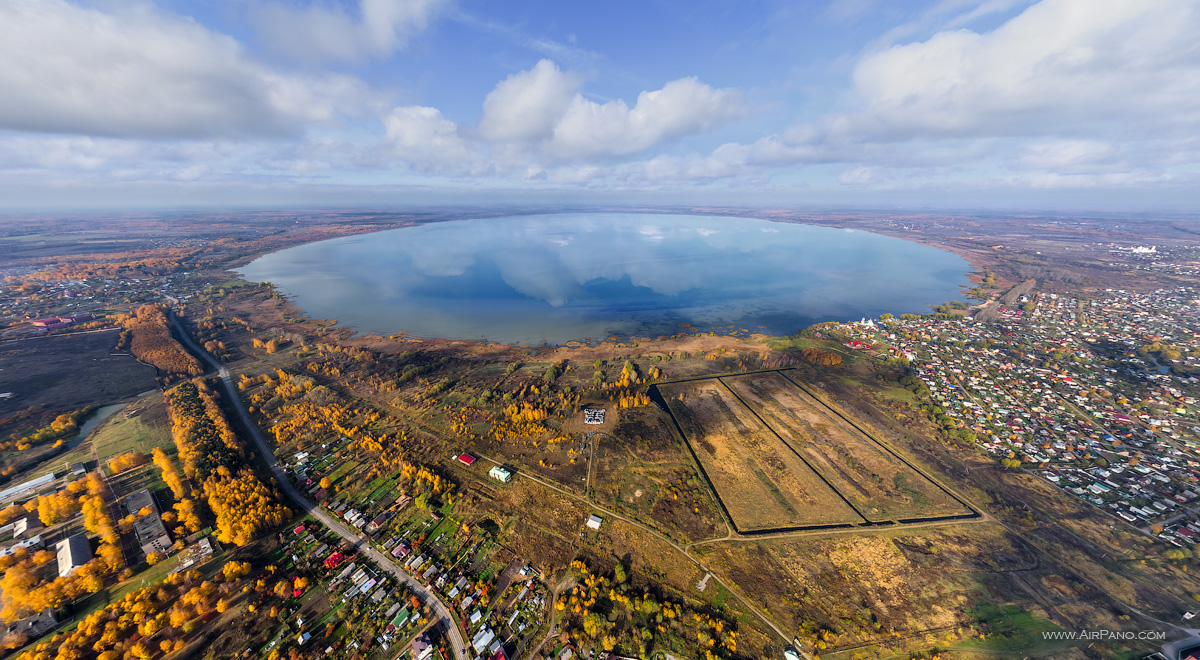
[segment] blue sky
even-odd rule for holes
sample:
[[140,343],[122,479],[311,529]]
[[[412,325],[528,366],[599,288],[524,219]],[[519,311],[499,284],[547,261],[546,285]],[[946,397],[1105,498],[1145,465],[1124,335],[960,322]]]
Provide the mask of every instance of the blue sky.
[[190,206],[374,206],[457,202],[776,205],[894,208],[961,207],[1195,210],[1200,140],[1200,0],[858,0],[755,2],[732,0],[611,2],[414,0],[0,0],[0,204],[8,208]]

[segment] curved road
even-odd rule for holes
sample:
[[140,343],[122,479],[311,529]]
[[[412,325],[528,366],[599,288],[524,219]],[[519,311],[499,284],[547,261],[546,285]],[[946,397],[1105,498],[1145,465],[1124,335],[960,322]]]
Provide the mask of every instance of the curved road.
[[353,545],[384,570],[388,572],[434,609],[454,651],[454,657],[466,658],[466,645],[449,609],[435,594],[404,571],[387,556],[371,547],[360,535],[323,511],[295,489],[287,478],[282,467],[249,414],[240,398],[229,373],[195,343],[171,312],[170,317],[179,337],[193,353],[200,356],[219,375],[234,406],[258,448],[263,459],[289,497],[306,512]]

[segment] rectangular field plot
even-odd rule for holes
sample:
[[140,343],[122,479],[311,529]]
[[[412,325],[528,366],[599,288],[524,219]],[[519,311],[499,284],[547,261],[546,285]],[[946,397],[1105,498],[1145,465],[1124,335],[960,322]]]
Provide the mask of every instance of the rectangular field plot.
[[802,459],[731,394],[727,387],[716,379],[665,385],[660,390],[739,532],[783,528],[852,523],[864,521]]
[[938,486],[881,445],[839,417],[780,373],[772,372],[722,378],[725,382],[750,409],[772,428],[869,521],[877,521],[940,517],[968,514],[968,510]]

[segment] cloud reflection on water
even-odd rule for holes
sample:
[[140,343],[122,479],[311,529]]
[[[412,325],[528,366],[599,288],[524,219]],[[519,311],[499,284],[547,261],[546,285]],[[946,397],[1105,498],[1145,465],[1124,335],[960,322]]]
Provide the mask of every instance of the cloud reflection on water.
[[956,298],[970,266],[958,256],[906,241],[869,233],[739,218],[632,214],[562,214],[445,222],[308,244],[266,255],[241,269],[247,279],[273,282],[312,316],[337,319],[362,331],[388,334],[409,330],[413,335],[533,343],[603,338],[609,334],[660,334],[674,332],[681,322],[701,328],[725,325],[787,333],[821,320],[857,318],[887,312],[926,312],[927,306]]

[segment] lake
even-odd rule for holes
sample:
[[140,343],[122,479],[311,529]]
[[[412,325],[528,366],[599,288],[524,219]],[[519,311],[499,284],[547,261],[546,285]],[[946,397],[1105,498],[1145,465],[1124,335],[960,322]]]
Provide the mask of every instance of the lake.
[[334,319],[361,332],[533,344],[602,340],[609,336],[653,336],[677,333],[684,324],[702,330],[736,329],[788,335],[817,322],[855,320],[887,313],[928,313],[929,306],[960,298],[971,266],[957,255],[908,241],[861,231],[733,217],[613,213],[577,213],[450,221],[316,242],[264,255],[239,270],[247,280],[272,283],[312,317]]

